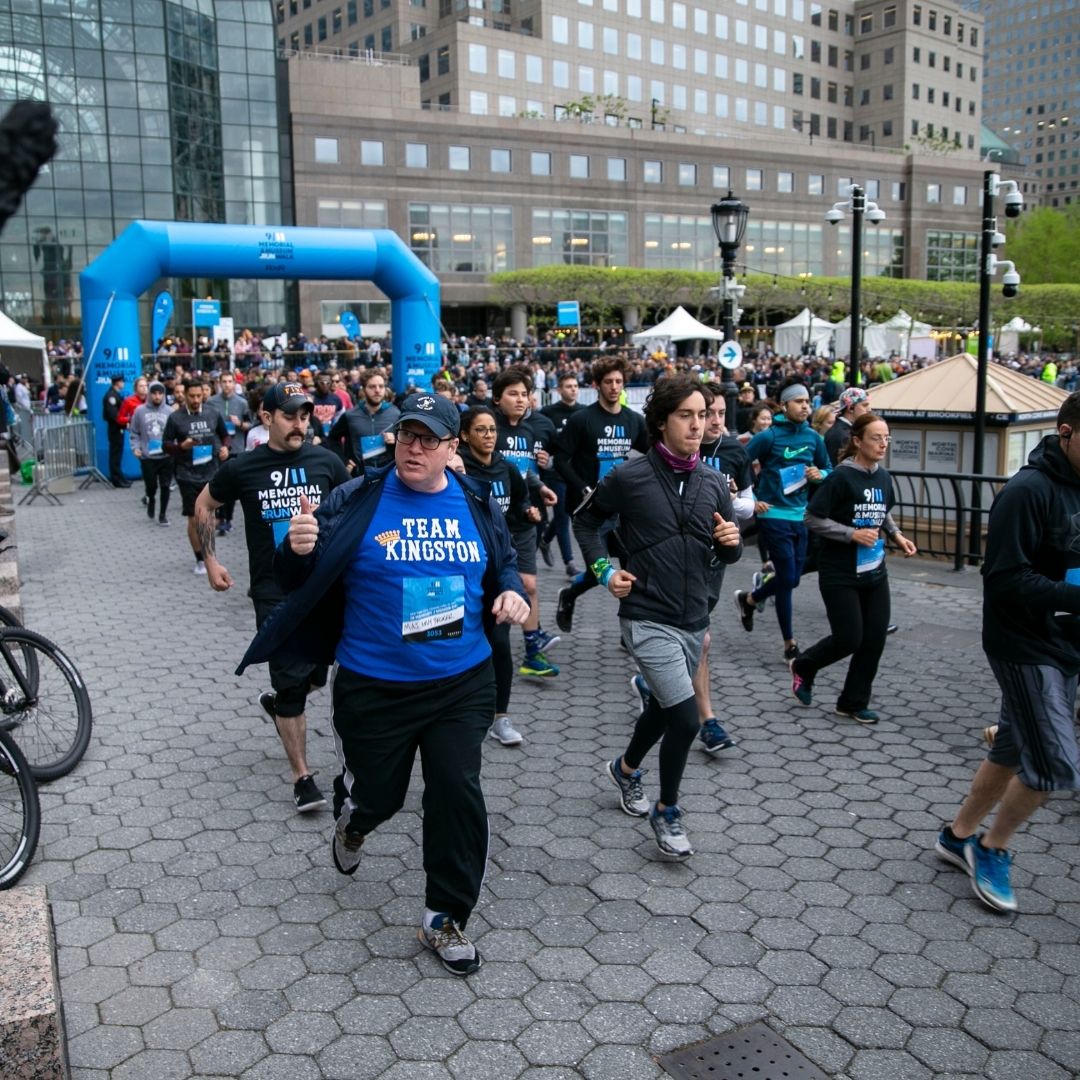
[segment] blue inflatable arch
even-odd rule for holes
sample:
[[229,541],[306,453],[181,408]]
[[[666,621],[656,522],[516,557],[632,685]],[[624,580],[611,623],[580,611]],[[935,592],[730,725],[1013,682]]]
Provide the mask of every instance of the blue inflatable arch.
[[[139,296],[164,276],[258,279],[369,280],[390,298],[394,389],[400,391],[410,382],[427,389],[441,364],[439,323],[440,289],[438,280],[393,231],[135,221],[80,274],[83,344],[87,352],[87,402],[97,433],[97,467],[107,474],[107,438],[101,403],[114,374],[124,375],[128,394],[142,369],[138,308]],[[125,446],[125,474],[137,475],[134,460]]]

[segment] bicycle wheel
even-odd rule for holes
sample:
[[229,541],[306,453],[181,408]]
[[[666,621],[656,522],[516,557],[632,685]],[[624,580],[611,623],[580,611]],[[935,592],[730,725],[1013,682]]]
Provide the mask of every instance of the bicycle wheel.
[[[36,657],[32,648],[21,649],[23,656],[21,667],[26,675],[27,681],[31,694],[36,695],[37,689],[38,672]],[[15,613],[0,604],[0,627],[22,627],[23,623]]]
[[36,849],[40,826],[40,810],[37,788],[25,757],[10,735],[0,730],[0,890],[9,888],[17,882],[28,866]]
[[89,695],[77,669],[57,646],[39,634],[20,627],[0,627],[0,728],[15,732],[33,776],[40,780],[56,779],[69,773],[85,753],[91,735],[92,713]]

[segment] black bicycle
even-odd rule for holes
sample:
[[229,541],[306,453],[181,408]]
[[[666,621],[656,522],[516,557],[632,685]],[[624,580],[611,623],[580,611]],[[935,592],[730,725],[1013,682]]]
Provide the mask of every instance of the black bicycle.
[[15,732],[35,779],[52,781],[69,773],[81,759],[89,744],[92,726],[92,710],[88,692],[77,669],[63,651],[48,639],[19,625],[9,625],[5,619],[0,626],[0,731]]
[[36,850],[40,826],[40,810],[37,786],[25,756],[8,733],[0,731],[0,890],[9,888],[16,883],[26,870]]

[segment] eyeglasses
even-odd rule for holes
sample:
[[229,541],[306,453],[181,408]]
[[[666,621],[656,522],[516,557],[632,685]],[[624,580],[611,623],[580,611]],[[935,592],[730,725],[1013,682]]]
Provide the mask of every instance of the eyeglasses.
[[441,443],[452,441],[451,438],[440,438],[432,434],[422,434],[409,429],[399,428],[397,434],[398,441],[405,446],[413,445],[418,439],[423,449],[428,450],[436,450]]
[[488,435],[497,434],[497,428],[493,426],[485,427],[474,426],[470,430],[469,434],[482,435]]
[[888,445],[892,440],[892,435],[871,435],[863,437],[866,441],[881,445]]

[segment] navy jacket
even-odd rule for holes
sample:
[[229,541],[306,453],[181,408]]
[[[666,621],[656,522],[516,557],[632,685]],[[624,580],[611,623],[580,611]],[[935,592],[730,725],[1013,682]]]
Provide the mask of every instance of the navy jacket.
[[[287,539],[276,550],[274,564],[275,576],[289,595],[267,618],[245,653],[236,673],[240,674],[248,665],[266,662],[272,657],[285,663],[333,664],[344,624],[345,590],[341,579],[371,521],[392,464],[335,488],[316,511],[319,533],[315,549],[307,556],[293,554]],[[449,470],[450,482],[460,483],[489,559],[483,577],[483,625],[489,637],[495,623],[490,611],[497,596],[511,590],[528,600],[517,569],[517,559],[503,515],[490,493],[488,485]]]

